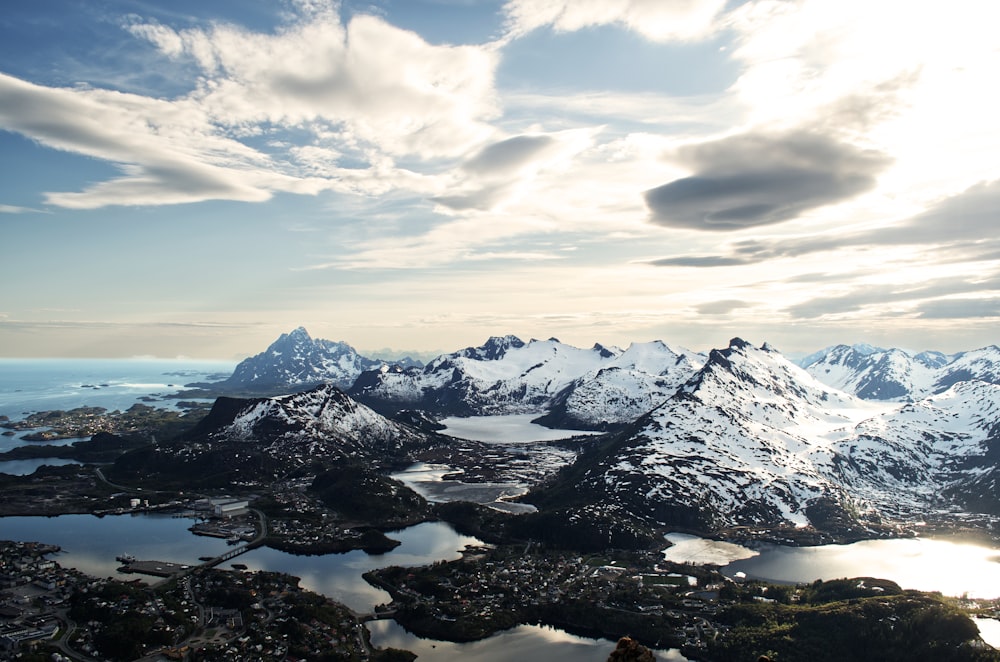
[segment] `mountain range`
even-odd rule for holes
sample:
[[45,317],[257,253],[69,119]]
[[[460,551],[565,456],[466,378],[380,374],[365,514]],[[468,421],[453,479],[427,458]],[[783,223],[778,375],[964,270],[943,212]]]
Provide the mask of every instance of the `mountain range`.
[[383,411],[398,408],[418,408],[437,415],[470,416],[548,412],[540,421],[554,426],[579,429],[603,429],[631,421],[666,398],[704,362],[704,356],[688,352],[677,352],[661,342],[634,344],[625,350],[596,344],[587,350],[560,343],[557,339],[523,341],[514,336],[490,337],[483,346],[465,349],[438,357],[422,368],[387,367],[363,373],[348,392],[353,397]]
[[811,355],[799,363],[812,375],[824,383],[868,400],[912,401],[945,391],[951,386],[962,381],[977,380],[1000,384],[1000,348],[994,345],[971,351],[948,355],[938,352],[928,351],[912,354],[900,349],[883,349],[865,345],[836,345]]
[[[603,430],[626,424],[663,402],[706,363],[706,355],[656,341],[632,344],[625,349],[598,344],[583,350],[554,339],[524,341],[512,335],[490,337],[483,345],[441,355],[424,365],[410,358],[391,361],[363,356],[347,343],[311,338],[304,327],[282,335],[264,351],[239,363],[230,378],[220,382],[193,385],[220,393],[277,394],[306,389],[328,382],[377,410],[390,414],[401,408],[420,409],[438,416],[470,416],[537,412],[542,424],[569,429]],[[955,383],[972,380],[1000,383],[1000,349],[996,345],[948,355],[934,350],[917,353],[858,344],[831,346],[805,357],[797,363],[821,383],[865,400],[911,402],[945,391]]]
[[[258,479],[264,466],[275,474],[340,456],[376,463],[413,458],[416,451],[433,445],[466,444],[434,434],[431,415],[539,414],[536,420],[554,426],[609,431],[577,449],[576,459],[529,494],[528,500],[542,509],[580,513],[606,511],[652,526],[716,532],[737,527],[786,532],[817,531],[841,540],[891,532],[897,524],[931,519],[956,520],[978,513],[995,523],[1000,513],[1000,386],[997,382],[1000,349],[994,346],[952,355],[841,345],[824,350],[795,364],[767,343],[759,347],[738,338],[706,355],[672,348],[658,340],[622,349],[598,345],[582,350],[551,339],[525,342],[513,336],[492,337],[483,345],[440,356],[423,367],[382,364],[360,371],[346,393],[330,383],[298,394],[246,401],[221,397],[209,415],[172,458],[240,458],[242,449],[254,448],[243,470]],[[314,377],[304,351],[294,354],[307,367],[295,374]],[[285,356],[281,346],[254,359]],[[304,329],[281,338],[306,342]],[[256,375],[272,374],[262,362]]]

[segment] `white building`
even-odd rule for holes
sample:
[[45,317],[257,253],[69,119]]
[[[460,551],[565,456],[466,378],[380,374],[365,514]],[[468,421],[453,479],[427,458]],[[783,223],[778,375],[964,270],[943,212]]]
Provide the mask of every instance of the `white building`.
[[249,508],[249,502],[245,500],[233,500],[214,504],[214,515],[221,517],[231,517],[246,514]]

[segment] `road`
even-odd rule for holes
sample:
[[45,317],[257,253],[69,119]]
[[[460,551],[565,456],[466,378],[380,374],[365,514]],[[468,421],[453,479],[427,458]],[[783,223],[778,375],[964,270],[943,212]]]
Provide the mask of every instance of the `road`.
[[62,636],[53,642],[58,647],[62,654],[71,659],[80,662],[98,662],[97,660],[76,651],[70,647],[70,641],[73,633],[76,629],[76,623],[69,616],[68,609],[59,609],[56,613],[60,621],[62,621],[65,627]]

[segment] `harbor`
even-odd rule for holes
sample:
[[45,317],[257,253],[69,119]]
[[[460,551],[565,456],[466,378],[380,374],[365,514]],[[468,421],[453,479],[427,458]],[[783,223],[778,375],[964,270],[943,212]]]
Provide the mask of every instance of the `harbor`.
[[[117,568],[118,572],[129,574],[142,574],[166,579],[189,573],[192,569],[214,567],[261,545],[266,536],[267,524],[263,514],[255,511],[258,518],[257,528],[243,523],[237,526],[238,536],[235,541],[245,543],[217,556],[199,556],[200,564],[187,564],[155,560],[139,560],[133,554],[123,553],[114,558],[123,565]],[[196,525],[188,530],[198,533],[195,529],[202,525]],[[223,537],[213,534],[200,533],[212,537]],[[233,530],[229,529],[226,535],[231,535]],[[234,540],[230,538],[231,545]]]

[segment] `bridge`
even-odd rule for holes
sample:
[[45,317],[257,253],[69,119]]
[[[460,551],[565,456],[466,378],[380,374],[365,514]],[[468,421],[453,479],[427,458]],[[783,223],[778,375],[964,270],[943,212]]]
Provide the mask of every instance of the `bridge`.
[[150,586],[156,587],[174,579],[179,579],[201,569],[211,568],[219,565],[251,550],[261,546],[267,535],[267,523],[266,516],[261,512],[257,510],[252,510],[258,516],[259,528],[258,535],[251,541],[232,549],[221,555],[213,558],[198,565],[188,567],[170,575],[169,577]]

